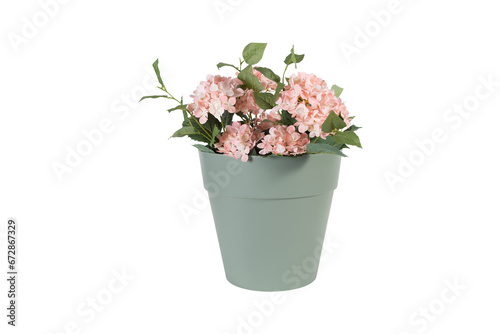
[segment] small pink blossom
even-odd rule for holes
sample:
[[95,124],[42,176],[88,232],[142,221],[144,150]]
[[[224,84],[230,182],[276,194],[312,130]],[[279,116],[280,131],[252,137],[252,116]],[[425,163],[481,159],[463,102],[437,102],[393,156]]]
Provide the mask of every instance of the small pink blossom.
[[262,85],[264,90],[269,91],[275,91],[277,87],[277,83],[269,79],[264,75],[256,69],[254,69],[253,72],[253,74],[257,76]]
[[279,126],[274,126],[269,129],[269,134],[265,136],[257,146],[260,150],[259,154],[264,155],[271,153],[278,155],[297,155],[306,153],[306,147],[310,141],[307,134],[296,132],[295,127],[293,126],[277,125]]
[[309,131],[310,137],[326,137],[327,133],[322,132],[321,127],[331,111],[342,117],[348,127],[350,124],[348,117],[349,113],[340,98],[336,97],[333,91],[327,85],[325,81],[317,77],[313,74],[308,74],[300,72],[289,77],[289,85],[280,93],[280,97],[277,102],[284,109],[291,113],[292,117],[295,117],[297,121],[295,124],[298,128],[299,132],[303,133]]
[[278,112],[279,108],[279,106],[267,111],[264,111],[258,114],[255,121],[256,127],[258,130],[263,131],[267,130],[274,126],[275,124],[281,120],[281,116]]
[[[246,115],[250,112],[255,115],[258,115],[264,111],[256,104],[255,99],[253,94],[253,90],[249,89],[246,89],[243,95],[237,100],[236,105],[236,109]],[[257,76],[263,87],[263,90],[268,91],[275,91],[278,85],[273,81],[264,76],[262,73],[255,69],[254,68],[253,74]]]
[[255,132],[253,130],[249,125],[238,122],[233,122],[232,125],[227,125],[224,133],[217,136],[219,142],[214,145],[220,153],[237,159],[241,159],[245,163],[248,159],[248,155],[251,149],[255,146],[256,142],[262,138],[263,134]]
[[199,82],[200,84],[191,96],[194,102],[188,105],[188,109],[192,112],[195,117],[199,118],[201,124],[207,123],[209,113],[216,117],[220,117],[225,109],[233,113],[237,112],[235,107],[237,100],[237,98],[243,95],[243,89],[237,87],[243,83],[238,79],[228,77],[208,75],[206,81]]
[[256,104],[255,99],[253,94],[253,90],[249,89],[246,89],[241,97],[239,97],[237,101],[235,106],[237,110],[242,112],[243,114],[247,115],[248,113],[257,114],[261,113],[262,109]]

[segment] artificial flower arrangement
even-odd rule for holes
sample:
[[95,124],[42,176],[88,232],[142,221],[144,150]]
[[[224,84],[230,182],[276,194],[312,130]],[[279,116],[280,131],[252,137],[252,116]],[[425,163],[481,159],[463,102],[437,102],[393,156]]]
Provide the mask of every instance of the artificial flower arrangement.
[[193,100],[191,104],[185,104],[183,98],[177,99],[166,89],[160,74],[157,60],[152,63],[160,85],[158,88],[165,94],[142,97],[141,101],[147,98],[167,98],[179,104],[167,111],[181,110],[184,118],[181,128],[174,133],[172,137],[180,137],[187,136],[196,141],[204,143],[193,145],[203,152],[223,154],[245,162],[252,156],[296,156],[321,153],[345,156],[342,150],[351,145],[361,147],[359,137],[354,132],[360,128],[352,124],[352,119],[340,97],[343,89],[335,85],[328,87],[325,81],[315,75],[298,72],[286,77],[287,70],[290,65],[300,63],[304,58],[304,54],[296,54],[293,46],[290,54],[284,59],[285,67],[281,77],[268,67],[254,66],[261,60],[267,43],[250,43],[244,49],[238,65],[218,63],[216,68],[229,67],[236,69],[236,77],[227,77],[219,75],[208,75],[206,81],[202,81],[191,96]]

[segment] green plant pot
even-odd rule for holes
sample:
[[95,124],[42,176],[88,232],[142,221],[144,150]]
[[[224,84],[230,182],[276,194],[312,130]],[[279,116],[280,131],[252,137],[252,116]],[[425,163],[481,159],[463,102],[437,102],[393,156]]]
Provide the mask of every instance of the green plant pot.
[[311,283],[316,277],[330,209],[333,192],[337,186],[341,156],[326,154],[314,154],[297,157],[259,156],[251,156],[247,163],[224,155],[199,152],[204,185],[208,192],[217,233],[227,280],[236,286],[252,290],[265,291],[282,291],[302,287]]

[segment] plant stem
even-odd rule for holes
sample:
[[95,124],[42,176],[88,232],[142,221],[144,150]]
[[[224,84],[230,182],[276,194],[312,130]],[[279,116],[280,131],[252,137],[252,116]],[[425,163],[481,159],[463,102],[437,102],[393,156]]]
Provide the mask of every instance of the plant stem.
[[[211,140],[212,139],[212,135],[208,132],[208,130],[203,127],[199,122],[197,118],[186,108],[182,108],[182,110],[184,110],[189,113],[191,117],[195,120],[200,127],[200,128],[204,130],[207,135],[209,136],[208,138],[205,136],[207,139]],[[163,86],[162,88],[159,88],[169,95],[169,98],[175,101],[181,105],[183,104],[177,99],[170,93],[169,93],[167,89]]]
[[284,85],[285,78],[285,74],[289,65],[289,63],[288,63],[285,68],[284,72],[283,73],[281,83],[282,81]]

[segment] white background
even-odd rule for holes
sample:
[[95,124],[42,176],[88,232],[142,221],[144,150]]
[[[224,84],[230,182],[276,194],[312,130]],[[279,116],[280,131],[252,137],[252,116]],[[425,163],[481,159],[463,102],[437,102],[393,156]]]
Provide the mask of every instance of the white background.
[[[35,0],[2,2],[0,9],[1,34],[0,207],[2,254],[5,254],[5,228],[8,217],[17,217],[20,231],[19,327],[6,326],[6,280],[0,283],[1,333],[352,333],[498,333],[500,308],[498,158],[500,56],[498,8],[492,0],[460,1],[401,0],[382,28],[371,13],[391,9],[390,1],[251,1],[243,0],[199,1],[70,1],[60,5],[44,23],[41,4]],[[218,61],[235,63],[248,42],[269,42],[262,64],[280,71],[291,46],[306,55],[298,70],[317,74],[329,83],[345,87],[343,98],[358,126],[364,149],[351,149],[342,164],[339,186],[334,196],[327,236],[340,246],[322,262],[317,280],[308,287],[286,293],[263,315],[254,302],[268,304],[272,294],[238,289],[225,281],[210,208],[199,203],[195,213],[183,217],[180,208],[192,207],[203,191],[198,156],[188,139],[167,139],[180,126],[181,114],[164,111],[173,106],[163,99],[134,103],[153,81],[151,63],[158,57],[165,83],[174,95],[188,97],[207,73],[216,73]],[[69,150],[86,140],[83,132],[95,129],[107,118],[113,127],[82,161],[59,179],[53,169],[54,162],[64,164]],[[462,286],[461,292],[448,303],[439,302],[448,280]],[[445,137],[423,156],[415,141],[428,141],[436,130]],[[417,161],[391,188],[386,175],[398,175],[401,159]],[[109,283],[118,288],[113,272],[125,271],[132,277],[119,292],[109,293]],[[97,297],[108,303],[92,319],[86,302]],[[471,111],[463,118],[449,109],[466,103]],[[358,52],[347,57],[342,50],[348,43]],[[30,36],[25,19],[40,25]],[[481,77],[496,82],[489,92],[481,82]],[[431,322],[418,314],[431,307]],[[364,42],[358,31],[367,29],[370,35]],[[14,46],[13,38],[26,38]],[[482,99],[474,97],[477,89]]]

